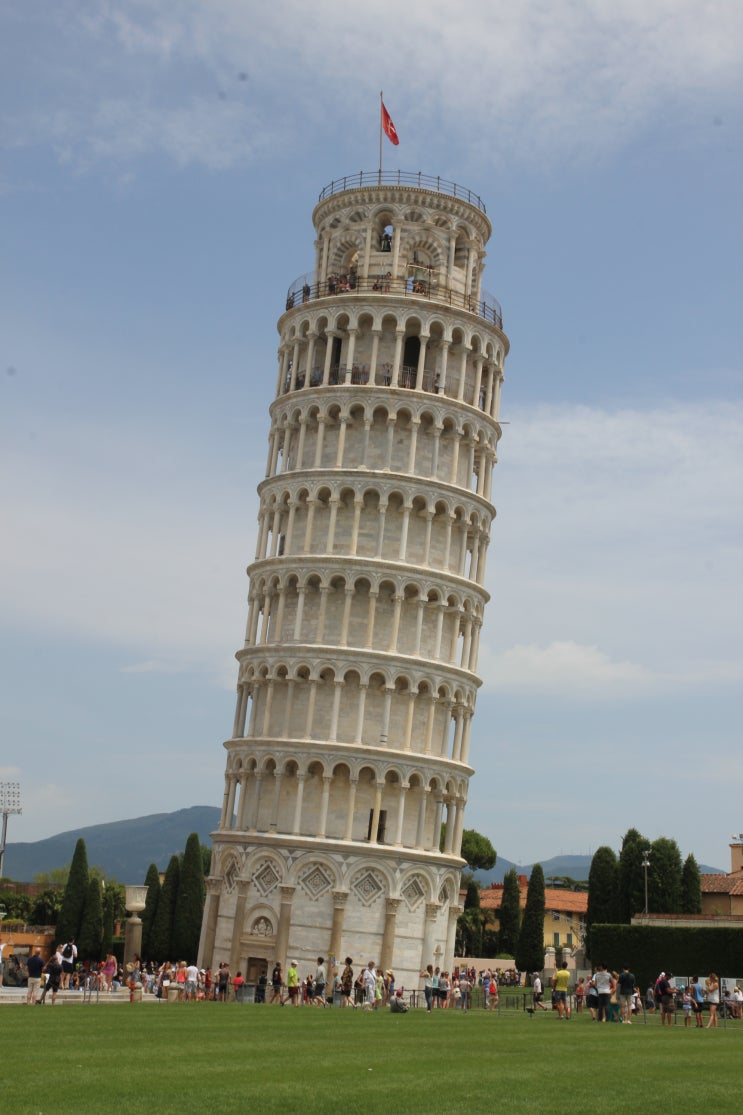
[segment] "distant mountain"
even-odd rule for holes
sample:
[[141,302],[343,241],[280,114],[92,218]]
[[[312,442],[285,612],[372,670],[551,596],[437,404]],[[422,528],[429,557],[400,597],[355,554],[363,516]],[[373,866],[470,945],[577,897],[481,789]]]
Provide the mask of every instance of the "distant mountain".
[[70,864],[78,837],[85,839],[89,864],[100,866],[106,873],[124,884],[143,883],[148,866],[153,862],[164,871],[171,856],[183,852],[188,836],[193,832],[197,833],[202,843],[211,844],[210,833],[218,827],[221,810],[216,807],[195,806],[168,813],[163,813],[72,830],[36,842],[7,844],[4,869],[7,877],[18,881],[31,882],[36,874]]
[[[218,828],[220,811],[217,807],[194,806],[169,813],[164,813],[72,830],[32,843],[9,843],[6,850],[5,869],[6,877],[19,881],[31,882],[36,874],[70,864],[77,838],[82,837],[86,843],[89,864],[98,866],[122,883],[134,884],[143,882],[149,864],[153,862],[164,871],[171,856],[183,852],[189,833],[196,832],[203,844],[211,844],[210,833]],[[588,880],[592,855],[558,856],[541,862],[546,879],[552,876],[567,876],[577,880]],[[507,870],[514,866],[519,874],[530,876],[533,864],[518,864],[499,856],[495,868],[489,871],[476,871],[475,877],[483,886],[502,881]],[[700,864],[700,872],[716,874],[720,869]]]

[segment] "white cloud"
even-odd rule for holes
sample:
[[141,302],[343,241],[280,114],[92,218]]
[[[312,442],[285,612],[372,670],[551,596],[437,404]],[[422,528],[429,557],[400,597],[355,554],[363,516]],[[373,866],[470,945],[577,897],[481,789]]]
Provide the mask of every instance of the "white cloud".
[[[743,548],[739,521],[740,493],[743,488],[743,406],[700,403],[644,411],[559,407],[512,413],[495,474],[494,501],[499,509],[488,554],[488,587],[493,596],[483,628],[482,673],[490,673],[500,663],[513,675],[527,666],[522,652],[514,655],[513,648],[585,647],[605,659],[599,672],[619,682],[618,665],[625,687],[633,680],[637,685],[728,684],[740,674],[739,634],[741,617],[740,567]],[[575,664],[591,678],[599,668],[599,660],[583,657]],[[549,677],[556,668],[554,651],[542,663]]]
[[271,148],[297,151],[328,138],[328,128],[375,128],[377,86],[384,83],[410,158],[430,151],[433,119],[477,151],[479,164],[504,158],[538,163],[547,158],[594,158],[597,152],[618,149],[655,122],[676,119],[690,136],[699,110],[708,126],[711,103],[716,113],[740,80],[738,44],[743,30],[743,10],[737,3],[707,3],[702,18],[696,0],[620,0],[612,5],[556,0],[518,4],[480,0],[461,10],[442,0],[416,0],[402,7],[391,0],[354,7],[332,0],[313,5],[310,23],[306,6],[293,0],[258,6],[239,1],[132,3],[65,4],[63,22],[16,19],[15,30],[21,44],[27,36],[44,67],[21,105],[9,106],[4,131],[15,144],[50,144],[77,168],[105,161],[132,162],[159,151],[180,166],[199,162],[215,170],[243,163]]
[[613,697],[629,690],[636,692],[649,686],[654,680],[643,668],[631,662],[613,661],[596,647],[582,645],[567,641],[553,643],[544,647],[532,645],[518,645],[479,664],[486,688],[511,693],[528,692],[590,700],[603,697]]

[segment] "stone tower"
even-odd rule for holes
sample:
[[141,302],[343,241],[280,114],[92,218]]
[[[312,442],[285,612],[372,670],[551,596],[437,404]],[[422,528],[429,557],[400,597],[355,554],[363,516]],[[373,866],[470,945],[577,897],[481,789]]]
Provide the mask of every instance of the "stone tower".
[[303,976],[319,955],[394,968],[399,983],[417,986],[422,964],[451,965],[459,905],[460,849],[470,776],[470,732],[478,685],[478,646],[485,603],[485,561],[492,517],[491,484],[499,435],[498,410],[507,344],[498,303],[480,287],[490,226],[482,200],[456,184],[425,176],[374,172],[335,181],[323,190],[312,216],[316,233],[314,269],[291,285],[279,323],[279,366],[271,417],[266,475],[260,486],[258,544],[251,566],[247,631],[239,663],[236,715],[227,753],[224,801],[214,847],[201,942],[200,963],[228,960],[251,980],[275,962],[296,959]]

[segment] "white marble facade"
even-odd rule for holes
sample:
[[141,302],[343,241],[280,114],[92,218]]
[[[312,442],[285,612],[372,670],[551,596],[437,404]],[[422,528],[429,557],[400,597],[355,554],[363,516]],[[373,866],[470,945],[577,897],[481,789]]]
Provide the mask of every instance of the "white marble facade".
[[485,603],[485,560],[494,510],[491,500],[503,367],[508,348],[498,305],[481,287],[490,224],[480,200],[461,187],[416,175],[389,181],[374,174],[327,186],[314,211],[315,269],[291,284],[279,325],[277,394],[271,406],[267,474],[259,486],[258,545],[251,567],[246,642],[240,651],[236,711],[227,757],[222,815],[214,844],[199,962],[228,961],[251,979],[276,961],[298,960],[302,975],[319,955],[393,967],[400,983],[416,987],[421,966],[451,964],[458,904],[461,838],[470,776],[470,732],[478,688],[477,657]]

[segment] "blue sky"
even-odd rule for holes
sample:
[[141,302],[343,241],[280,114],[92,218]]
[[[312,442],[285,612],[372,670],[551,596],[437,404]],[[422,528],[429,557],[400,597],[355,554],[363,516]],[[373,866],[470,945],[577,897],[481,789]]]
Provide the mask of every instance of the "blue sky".
[[221,801],[225,739],[232,727],[236,650],[244,635],[247,565],[254,553],[258,482],[265,471],[269,406],[276,379],[276,324],[290,282],[313,266],[312,209],[325,183],[377,165],[380,88],[402,142],[384,147],[384,167],[442,175],[481,194],[493,224],[484,286],[500,300],[511,345],[503,397],[504,435],[493,489],[498,512],[488,558],[489,607],[481,645],[481,675],[467,823],[487,833],[501,854],[518,862],[618,845],[627,827],[677,838],[683,852],[725,869],[729,834],[743,829],[741,503],[743,464],[741,261],[743,7],[733,1],[619,0],[614,3],[370,2],[361,9],[337,2],[253,4],[238,0],[12,2],[0,2],[0,668],[0,778],[21,781],[24,813],[10,822],[9,840],[33,840],[80,825]]

